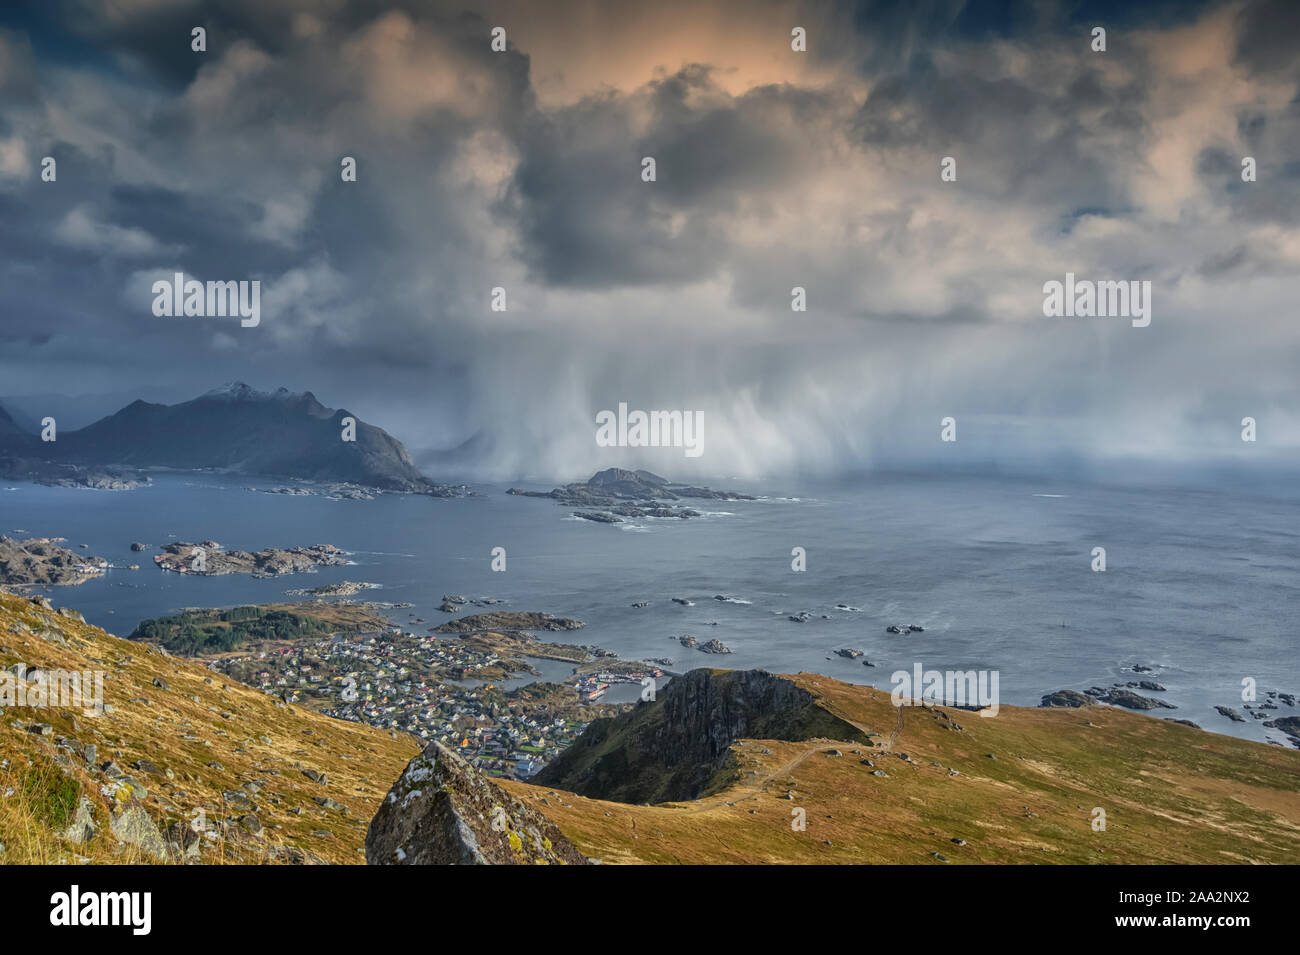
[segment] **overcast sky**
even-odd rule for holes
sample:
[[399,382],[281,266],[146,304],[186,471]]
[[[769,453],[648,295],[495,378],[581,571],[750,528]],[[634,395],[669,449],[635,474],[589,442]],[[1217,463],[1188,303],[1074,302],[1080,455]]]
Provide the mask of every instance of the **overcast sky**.
[[[309,390],[388,429],[420,455],[478,436],[470,464],[478,477],[573,477],[608,464],[642,465],[675,476],[765,475],[972,461],[1014,469],[1143,459],[1168,464],[1294,459],[1300,445],[1300,5],[1294,2],[1137,4],[658,2],[438,2],[56,0],[0,15],[0,395],[146,392],[184,399],[236,378],[262,389]],[[633,408],[702,411],[704,455],[597,448],[594,415],[622,402]],[[201,280],[261,280],[261,325],[243,329],[237,319],[155,317],[151,284],[178,271]],[[1151,281],[1152,323],[1139,329],[1123,318],[1045,318],[1043,285],[1070,272],[1082,279]],[[958,421],[956,447],[938,440],[944,415]],[[1258,419],[1258,443],[1240,441],[1242,417]],[[808,311],[791,312],[792,287],[807,288]],[[341,181],[342,157],[356,157],[358,181]],[[508,311],[490,310],[491,288],[506,288]],[[192,27],[207,29],[207,52],[191,50]],[[506,28],[508,52],[489,48],[495,26]],[[790,49],[793,27],[806,29],[807,53]],[[956,159],[956,182],[940,181],[942,158]],[[656,158],[657,182],[641,181],[644,156]],[[1254,157],[1258,181],[1242,182],[1242,158]],[[41,181],[44,156],[56,158],[57,181]],[[1094,26],[1106,28],[1106,52],[1092,50]]]

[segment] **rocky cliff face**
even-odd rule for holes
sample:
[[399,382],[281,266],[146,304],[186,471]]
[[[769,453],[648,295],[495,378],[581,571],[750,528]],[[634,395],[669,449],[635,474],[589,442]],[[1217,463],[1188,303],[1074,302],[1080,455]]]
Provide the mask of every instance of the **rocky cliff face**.
[[591,797],[637,803],[690,800],[717,791],[731,781],[735,774],[730,758],[731,746],[738,738],[796,740],[816,738],[867,741],[864,733],[821,706],[813,695],[789,680],[760,670],[736,671],[696,669],[672,681],[656,702],[643,704],[621,717],[593,722],[575,744],[544,769],[535,781]]
[[383,802],[370,825],[364,845],[368,864],[482,865],[487,864],[588,864],[587,858],[543,816],[489,781],[465,760],[436,741],[410,762]]

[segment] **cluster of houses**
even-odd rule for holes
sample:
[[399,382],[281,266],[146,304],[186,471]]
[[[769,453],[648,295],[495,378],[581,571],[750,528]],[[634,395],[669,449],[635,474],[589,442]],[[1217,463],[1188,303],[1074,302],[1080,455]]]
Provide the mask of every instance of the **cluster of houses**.
[[583,675],[577,679],[576,687],[582,699],[588,701],[594,701],[605,695],[609,688],[609,680],[600,678],[596,675]]
[[[291,702],[309,705],[327,715],[405,732],[452,747],[488,774],[528,779],[569,745],[593,716],[585,714],[581,705],[557,706],[553,700],[542,702],[514,699],[500,689],[501,677],[509,672],[509,663],[491,652],[468,647],[460,641],[393,629],[307,641],[274,651],[232,656],[210,662],[208,667]],[[583,677],[578,690],[582,701],[598,698],[589,691],[609,684]]]

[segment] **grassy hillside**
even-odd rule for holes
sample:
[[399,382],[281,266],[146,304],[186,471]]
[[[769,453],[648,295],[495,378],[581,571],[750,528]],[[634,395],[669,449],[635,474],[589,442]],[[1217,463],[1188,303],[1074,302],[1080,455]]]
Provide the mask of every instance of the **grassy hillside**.
[[[1300,859],[1300,752],[1232,738],[1113,708],[1047,709],[1003,707],[994,718],[942,707],[894,708],[887,693],[806,673],[788,678],[816,696],[826,710],[871,735],[872,747],[844,740],[741,741],[731,748],[742,778],[722,792],[688,803],[640,806],[584,798],[555,788],[508,782],[501,784],[548,816],[581,850],[608,863],[942,863],[935,853],[954,863],[1293,863]],[[807,831],[792,831],[793,808],[806,811]],[[1091,828],[1095,806],[1106,810],[1106,831]]]
[[[713,688],[699,687],[682,716],[721,712],[752,721],[754,699],[794,699],[803,707],[799,718],[742,724],[841,736],[837,739],[737,740],[722,748],[726,775],[721,790],[692,801],[646,806],[584,798],[554,787],[497,782],[550,819],[585,854],[610,863],[942,863],[941,856],[953,863],[1279,863],[1300,860],[1300,752],[1231,738],[1114,708],[1027,709],[1004,706],[994,719],[943,707],[894,709],[887,693],[808,674],[792,675],[790,692],[713,671],[727,705],[719,712]],[[190,858],[205,862],[362,862],[365,832],[382,799],[420,747],[413,738],[323,717],[226,680],[196,663],[118,638],[26,599],[0,593],[0,665],[104,671],[108,712],[94,717],[68,707],[0,709],[0,861],[7,863],[174,861],[191,841],[176,828],[202,809],[209,834],[190,847]],[[642,755],[657,756],[649,736],[675,750],[683,741],[650,711],[627,723],[642,728]],[[616,750],[599,743],[569,767],[580,774],[610,761]],[[1106,829],[1093,830],[1094,807],[1106,811]],[[807,830],[792,829],[793,810],[803,811]],[[654,777],[652,761],[640,761],[641,778]],[[734,704],[741,686],[748,688],[744,708]]]
[[[323,717],[222,678],[192,661],[169,656],[152,647],[124,640],[21,598],[0,593],[0,665],[105,671],[104,699],[113,712],[87,717],[81,709],[16,707],[0,710],[0,795],[0,838],[3,863],[110,862],[157,861],[158,840],[140,820],[143,811],[161,835],[173,821],[189,821],[199,809],[212,835],[199,840],[198,859],[212,864],[248,861],[362,863],[365,829],[384,795],[420,746],[414,738]],[[77,814],[92,821],[94,835],[84,843],[61,837],[69,828],[83,830]],[[94,759],[87,759],[86,745],[95,747]],[[322,782],[305,773],[325,774]]]

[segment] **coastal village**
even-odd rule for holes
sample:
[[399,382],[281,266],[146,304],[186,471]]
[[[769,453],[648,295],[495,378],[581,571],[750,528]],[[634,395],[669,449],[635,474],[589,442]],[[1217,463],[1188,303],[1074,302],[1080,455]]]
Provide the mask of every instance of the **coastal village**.
[[[502,601],[446,596],[439,611],[456,615],[469,604],[492,612],[451,619],[426,633],[395,624],[386,615],[405,606],[351,599],[377,585],[345,581],[316,588],[289,591],[300,602],[236,608],[236,613],[191,608],[176,616],[142,623],[133,638],[151,639],[139,630],[153,623],[159,635],[183,631],[230,636],[233,627],[241,628],[240,639],[214,646],[202,642],[168,651],[185,655],[196,652],[211,670],[318,713],[447,744],[491,775],[528,779],[558,755],[596,718],[618,715],[632,704],[601,702],[614,685],[630,684],[640,691],[643,679],[662,683],[669,660],[625,661],[601,647],[536,640],[534,632],[578,630],[583,623],[540,613],[515,613],[494,609]],[[235,572],[271,578],[344,562],[344,553],[330,544],[249,552],[225,549],[216,540],[193,544],[177,541],[162,544],[152,561],[160,570],[183,574],[217,575]],[[5,585],[21,591],[34,586],[74,584],[103,575],[114,563],[65,548],[65,538],[46,537],[19,539],[0,537],[0,561]],[[531,661],[561,661],[569,672],[561,682],[546,682]],[[129,550],[140,554],[152,546],[133,541]]]
[[[214,670],[294,704],[305,706],[325,715],[410,734],[426,741],[436,740],[452,748],[490,775],[527,780],[568,747],[592,719],[619,714],[631,705],[599,703],[611,685],[664,677],[658,666],[619,660],[600,648],[536,642],[529,636],[478,633],[458,635],[421,634],[392,624],[378,629],[332,635],[226,654],[207,665]],[[565,683],[521,682],[537,672],[522,650],[572,663],[575,671]]]

